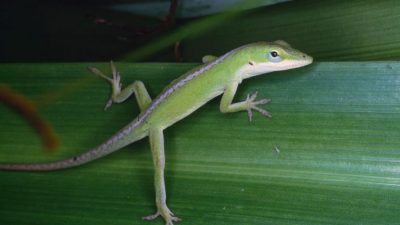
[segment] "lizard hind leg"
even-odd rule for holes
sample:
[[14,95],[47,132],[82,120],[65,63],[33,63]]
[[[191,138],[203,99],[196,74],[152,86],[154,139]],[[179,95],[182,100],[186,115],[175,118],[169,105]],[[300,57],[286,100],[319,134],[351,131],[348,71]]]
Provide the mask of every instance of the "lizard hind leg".
[[156,203],[157,209],[156,213],[148,216],[143,217],[144,220],[151,220],[155,219],[160,216],[164,219],[167,225],[172,225],[176,222],[180,221],[180,219],[174,215],[168,207],[166,203],[166,193],[164,175],[165,162],[164,145],[164,140],[163,133],[162,129],[156,128],[151,128],[149,132],[149,137],[154,166],[154,173],[155,171],[154,178],[155,185]]
[[136,81],[121,90],[122,85],[121,84],[121,78],[120,74],[117,70],[113,62],[111,60],[110,64],[112,72],[112,78],[105,75],[99,70],[97,68],[91,67],[88,68],[92,73],[106,80],[111,84],[112,90],[112,94],[109,100],[108,100],[104,109],[108,109],[112,104],[114,102],[119,103],[123,102],[127,99],[134,93],[140,109],[142,112],[151,104],[152,100],[147,90],[144,85],[142,81]]

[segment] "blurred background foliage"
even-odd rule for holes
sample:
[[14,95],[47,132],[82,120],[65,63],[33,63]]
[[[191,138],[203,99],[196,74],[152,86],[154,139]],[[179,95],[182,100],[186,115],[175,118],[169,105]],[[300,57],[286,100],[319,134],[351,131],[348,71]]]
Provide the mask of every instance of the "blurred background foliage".
[[[185,62],[199,62],[204,54],[220,54],[242,44],[257,41],[282,39],[314,56],[319,61],[338,61],[385,60],[398,59],[400,55],[400,13],[400,3],[395,0],[376,1],[372,0],[350,0],[326,1],[310,0],[288,1],[278,4],[265,6],[279,1],[262,1],[258,0],[246,1],[213,1],[187,0],[181,1],[177,8],[176,23],[157,32],[145,32],[153,30],[162,24],[161,15],[168,12],[169,1],[89,1],[27,1],[20,0],[2,2],[0,9],[1,22],[0,27],[1,38],[0,49],[0,62],[27,62],[106,61],[123,58],[128,61],[166,61],[173,62],[177,60],[174,51],[174,44],[179,41],[181,57]],[[220,10],[237,8],[244,9],[223,15],[214,13]],[[161,7],[153,10],[141,10],[147,7]],[[135,8],[144,13],[133,14]],[[123,56],[134,54],[130,59]],[[180,16],[185,13],[191,16]],[[209,16],[198,16],[211,13]]]

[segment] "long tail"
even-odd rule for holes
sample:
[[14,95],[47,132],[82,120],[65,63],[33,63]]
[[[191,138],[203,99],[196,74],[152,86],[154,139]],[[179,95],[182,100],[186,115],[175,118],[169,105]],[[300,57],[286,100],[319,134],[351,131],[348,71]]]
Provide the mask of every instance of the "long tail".
[[94,160],[102,157],[120,149],[121,148],[133,142],[143,138],[146,135],[141,135],[133,134],[133,132],[129,134],[123,135],[122,130],[102,144],[97,147],[90,150],[77,156],[73,157],[63,160],[53,162],[45,163],[28,163],[26,164],[22,163],[0,164],[0,170],[26,171],[48,171],[64,169],[81,165]]
[[45,163],[16,163],[4,164],[0,164],[0,170],[26,171],[45,171],[58,170],[77,166],[81,165],[91,160],[92,151],[97,151],[94,149],[81,155],[63,160],[53,162]]
[[62,160],[53,162],[45,163],[20,163],[0,164],[0,170],[4,170],[25,171],[45,171],[58,170],[78,166],[101,157],[112,152],[110,148],[109,151],[102,151],[102,144],[98,147],[90,150],[89,151],[77,156]]

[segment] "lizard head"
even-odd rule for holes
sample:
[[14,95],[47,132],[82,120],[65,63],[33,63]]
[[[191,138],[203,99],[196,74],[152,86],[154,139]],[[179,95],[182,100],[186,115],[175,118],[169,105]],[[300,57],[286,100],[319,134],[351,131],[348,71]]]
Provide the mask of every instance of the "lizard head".
[[243,78],[245,78],[258,75],[275,71],[287,70],[305,66],[312,63],[313,58],[302,52],[293,48],[287,43],[283,41],[279,40],[274,42],[260,42],[252,44],[248,46],[247,53],[249,61],[242,69],[242,74]]

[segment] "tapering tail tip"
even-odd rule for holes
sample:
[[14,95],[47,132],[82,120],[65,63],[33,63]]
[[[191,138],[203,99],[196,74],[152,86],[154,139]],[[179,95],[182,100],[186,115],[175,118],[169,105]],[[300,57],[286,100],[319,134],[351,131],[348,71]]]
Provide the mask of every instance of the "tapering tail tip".
[[15,171],[48,171],[64,169],[82,164],[83,163],[74,160],[74,158],[64,160],[47,163],[31,163],[33,164],[28,163],[24,164],[25,163],[14,163],[16,164],[10,163],[4,164],[0,164],[0,170]]
[[43,171],[52,170],[47,166],[44,165],[46,164],[0,164],[0,170],[11,171]]

